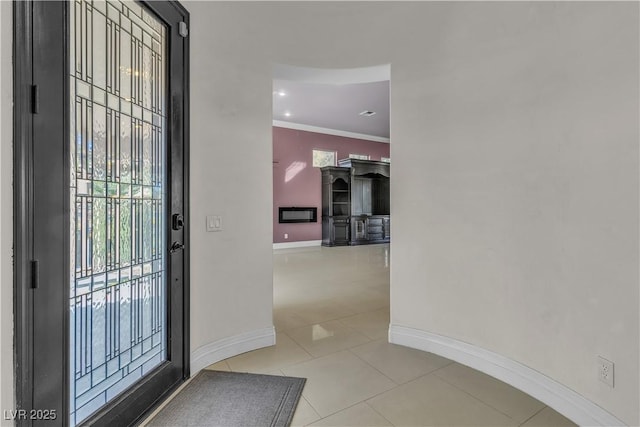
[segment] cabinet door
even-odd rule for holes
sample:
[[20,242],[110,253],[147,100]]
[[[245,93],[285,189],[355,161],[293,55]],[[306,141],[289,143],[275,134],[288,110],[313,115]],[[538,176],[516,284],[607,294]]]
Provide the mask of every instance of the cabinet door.
[[361,215],[363,212],[362,196],[363,188],[363,183],[362,179],[354,178],[351,191],[352,207],[352,215]]
[[353,215],[371,215],[372,211],[372,180],[368,178],[356,178],[353,179],[352,194],[352,209]]
[[362,214],[372,215],[372,179],[363,179],[362,186]]
[[352,233],[354,241],[362,241],[367,240],[367,227],[366,218],[352,218]]
[[334,218],[333,221],[333,230],[334,244],[347,244],[349,241],[349,223],[347,218],[342,219],[338,219]]
[[383,239],[383,218],[377,218],[368,218],[367,223],[367,237],[369,241],[375,241]]

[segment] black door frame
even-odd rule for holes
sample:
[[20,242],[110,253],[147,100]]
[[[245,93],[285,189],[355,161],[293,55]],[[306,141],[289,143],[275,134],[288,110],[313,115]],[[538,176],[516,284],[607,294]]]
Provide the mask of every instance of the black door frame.
[[[16,419],[17,425],[67,425],[69,404],[68,345],[68,286],[46,286],[50,282],[67,284],[69,258],[69,207],[68,147],[69,123],[68,56],[66,45],[69,38],[67,22],[67,1],[15,1],[13,5],[14,115],[14,328],[16,408],[27,411]],[[167,319],[169,336],[167,342],[169,361],[165,362],[133,387],[117,397],[104,408],[82,423],[96,425],[129,425],[142,419],[189,377],[189,221],[182,230],[167,232],[167,249],[171,240],[184,242],[183,257],[168,257],[167,264],[169,282],[180,281],[182,286],[169,286],[169,305],[177,317]],[[167,24],[169,58],[180,58],[181,62],[169,60],[168,121],[169,151],[173,173],[169,174],[167,183],[171,195],[182,194],[182,205],[178,206],[167,203],[167,222],[172,214],[177,212],[189,219],[189,38],[180,36],[180,21],[189,26],[189,14],[178,1],[140,1]],[[34,350],[36,334],[56,347],[57,351],[45,354]],[[36,316],[34,308],[45,301],[56,308],[50,313]],[[52,324],[57,326],[56,331],[43,337],[39,331]],[[50,166],[43,170],[33,166],[47,158]],[[52,211],[44,211],[37,206],[43,201],[54,207]],[[51,76],[57,77],[62,84],[51,84]],[[56,243],[38,244],[44,238]],[[35,63],[46,64],[46,69],[38,68]],[[181,126],[172,126],[175,118]],[[36,381],[45,387],[33,387]],[[46,137],[47,143],[36,143]]]

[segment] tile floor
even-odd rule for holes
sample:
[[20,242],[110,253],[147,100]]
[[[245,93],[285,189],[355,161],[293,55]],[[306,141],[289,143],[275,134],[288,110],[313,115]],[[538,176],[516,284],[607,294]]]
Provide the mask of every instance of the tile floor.
[[226,370],[303,377],[308,379],[293,421],[294,426],[568,426],[574,424],[542,403],[507,385],[484,374],[433,354],[394,345],[387,342],[389,319],[389,244],[354,247],[286,249],[274,251],[274,322],[277,333],[277,345],[239,355],[212,365],[208,369]]

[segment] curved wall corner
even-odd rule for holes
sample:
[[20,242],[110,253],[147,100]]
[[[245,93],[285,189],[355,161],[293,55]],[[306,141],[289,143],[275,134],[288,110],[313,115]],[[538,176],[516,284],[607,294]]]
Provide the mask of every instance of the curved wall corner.
[[242,353],[274,345],[276,344],[276,335],[274,326],[247,332],[218,340],[202,346],[193,351],[191,355],[190,374],[192,377],[201,370],[215,363]]
[[501,355],[473,345],[451,338],[416,329],[392,324],[389,329],[389,342],[400,345],[436,354],[485,373],[510,385],[539,400],[581,426],[601,426],[605,427],[622,426],[626,424],[599,406],[567,387],[531,368]]

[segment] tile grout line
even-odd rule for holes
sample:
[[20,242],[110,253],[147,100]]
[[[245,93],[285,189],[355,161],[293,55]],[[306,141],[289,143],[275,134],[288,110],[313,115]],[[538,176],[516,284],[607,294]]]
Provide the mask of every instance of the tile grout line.
[[[360,345],[357,345],[357,346],[345,349],[332,353],[325,356],[321,356],[315,359],[332,355],[342,352],[348,352],[379,373],[393,383],[394,386],[390,388],[365,399],[357,402],[345,408],[343,408],[328,415],[323,417],[313,406],[309,400],[305,398],[305,399],[321,418],[313,422],[314,423],[337,414],[338,413],[351,408],[361,403],[367,404],[367,400],[372,399],[380,395],[389,391],[393,390],[400,385],[361,358],[350,350]],[[288,366],[295,366],[305,362],[301,362]],[[393,426],[393,424],[380,414],[387,421]],[[379,412],[372,408],[372,409],[377,413]],[[364,345],[368,343],[359,344]]]
[[[351,350],[356,348],[362,346],[378,341],[382,341],[385,339],[381,339],[377,340],[373,340],[370,342],[355,346],[348,349],[349,351],[365,363],[370,366],[398,386],[406,384],[423,377],[427,375],[433,374],[438,371],[445,368],[450,365],[456,362],[450,361],[446,365],[433,369],[407,381],[400,383],[397,382],[361,357],[356,353]],[[387,342],[389,344],[393,344]]]
[[[301,344],[288,334],[287,333],[283,331],[282,334],[286,336],[296,345],[309,356],[313,359],[317,357],[314,356],[304,348]],[[278,332],[276,332],[276,344],[277,342],[277,336]]]
[[319,414],[321,418],[320,419],[313,422],[312,424],[330,417],[335,415],[341,412],[349,409],[359,404],[365,402],[363,401],[359,401],[347,407],[336,411],[324,417]]
[[[347,407],[338,410],[326,416],[322,417],[318,420],[314,421],[312,424],[325,419],[333,416],[361,404],[365,404],[368,406],[377,413],[379,414],[373,407],[367,403],[367,400],[378,396],[379,394],[376,395],[371,397],[364,400],[359,401]],[[387,421],[393,426],[393,424],[380,414],[383,418]],[[387,391],[393,390],[393,388],[382,392],[381,394]],[[319,412],[318,415],[320,415]]]
[[350,317],[352,317],[357,315],[360,313],[354,313],[356,314],[351,314],[346,316],[340,317],[331,318],[317,322],[313,322],[291,328],[284,329],[279,331],[276,328],[276,333],[279,332],[284,332],[291,331],[304,328],[311,326],[317,325],[333,321],[338,321],[345,318]]
[[521,425],[518,420],[509,415],[505,413],[501,410],[482,400],[478,397],[465,390],[442,377],[438,375],[434,372],[434,376],[453,387],[457,389],[470,396],[484,405],[496,411],[517,423],[516,424],[517,426]]
[[[276,365],[275,367],[271,367],[270,369],[281,370],[287,367],[310,361],[319,358],[314,356],[307,351],[295,340],[287,334],[283,332],[279,332],[285,335],[301,350],[307,355],[309,356],[309,359],[304,360],[287,365]],[[259,351],[265,349],[270,348],[276,346],[268,346],[270,347],[265,347],[250,351],[245,353],[240,353],[242,354],[234,356],[215,363],[225,362],[232,372],[231,366],[228,361],[242,355],[248,354]],[[277,347],[277,340],[276,345]]]
[[[322,418],[322,417],[308,399],[307,399],[302,393],[300,397],[305,400],[305,401],[311,408],[314,412],[319,418],[316,419],[310,423],[305,424],[303,425],[307,426],[316,422],[320,421]],[[294,413],[294,418],[295,416],[295,411]]]
[[[385,390],[380,393],[370,397],[371,398],[375,397],[387,391],[395,389],[398,385],[397,383],[384,374],[354,353],[351,352],[351,348],[354,348],[360,345],[364,345],[369,343],[363,343],[352,347],[334,352],[323,356],[315,357],[313,359],[289,365],[291,367],[298,365],[302,363],[336,354],[342,352],[349,352],[368,366],[372,368],[391,381],[395,385],[392,388]],[[323,417],[316,409],[306,397],[305,399],[314,410],[320,417],[319,419],[312,422],[311,424],[315,423],[337,414],[338,413],[344,411],[362,403],[367,403],[366,400],[370,398],[368,398],[357,402],[345,408],[339,410],[328,415]],[[378,413],[375,409],[371,408],[377,413]],[[392,426],[394,425],[387,420]]]
[[[368,402],[381,395],[394,390],[400,387],[404,386],[428,376],[432,376],[441,380],[462,392],[468,395],[479,402],[484,406],[495,411],[516,423],[512,427],[519,427],[523,425],[516,422],[518,421],[499,410],[484,402],[478,398],[448,382],[443,379],[435,374],[436,371],[445,368],[443,367],[426,374],[420,376],[405,383],[397,385],[390,389],[377,394],[363,401],[375,410],[375,408]],[[536,415],[543,409],[535,413],[532,417]],[[526,420],[528,421],[531,417]]]
[[[351,348],[361,345],[364,345],[374,341],[377,341],[370,338],[366,335],[357,331],[352,329],[345,325],[342,326],[346,328],[351,332],[364,337],[367,341],[362,342],[354,345],[355,346],[350,346],[333,351],[326,354],[318,355],[320,356],[315,356],[308,351],[307,352],[315,359],[323,357],[343,351],[348,350]],[[297,341],[289,335],[288,335],[292,340],[306,351],[302,345],[302,344]]]
[[[372,310],[368,310],[361,312],[356,312],[344,316],[332,317],[328,319],[317,322],[312,322],[307,324],[285,329],[279,331],[276,327],[276,332],[284,332],[303,328],[332,321],[338,321],[352,317],[358,316],[364,314],[373,313],[381,310],[389,306],[384,306]],[[298,314],[295,311],[294,314]]]
[[528,418],[524,420],[520,425],[519,423],[519,427],[524,425],[525,424],[530,420],[539,414],[545,409],[549,407],[545,405],[545,406],[536,412]]
[[376,413],[379,415],[390,424],[390,425],[395,427],[395,424],[393,423],[388,419],[367,401],[362,402],[367,405],[370,408]]
[[[385,374],[377,368],[365,360],[356,353],[351,350],[356,347],[353,347],[348,349],[349,352],[368,366],[370,367],[388,379],[397,386],[402,385],[394,380]],[[365,345],[370,343],[366,343],[362,345]]]
[[[284,365],[275,369],[279,369],[281,370],[285,369],[289,367],[294,367],[304,363],[310,362],[321,358],[329,356],[334,355],[341,352],[349,351],[350,348],[343,349],[323,355],[319,356],[315,356],[310,353],[303,348],[299,343],[289,336],[290,339],[297,345],[306,353],[310,356],[310,359],[305,360],[293,363],[288,365]],[[368,344],[366,343],[362,343],[355,346],[361,345]]]

